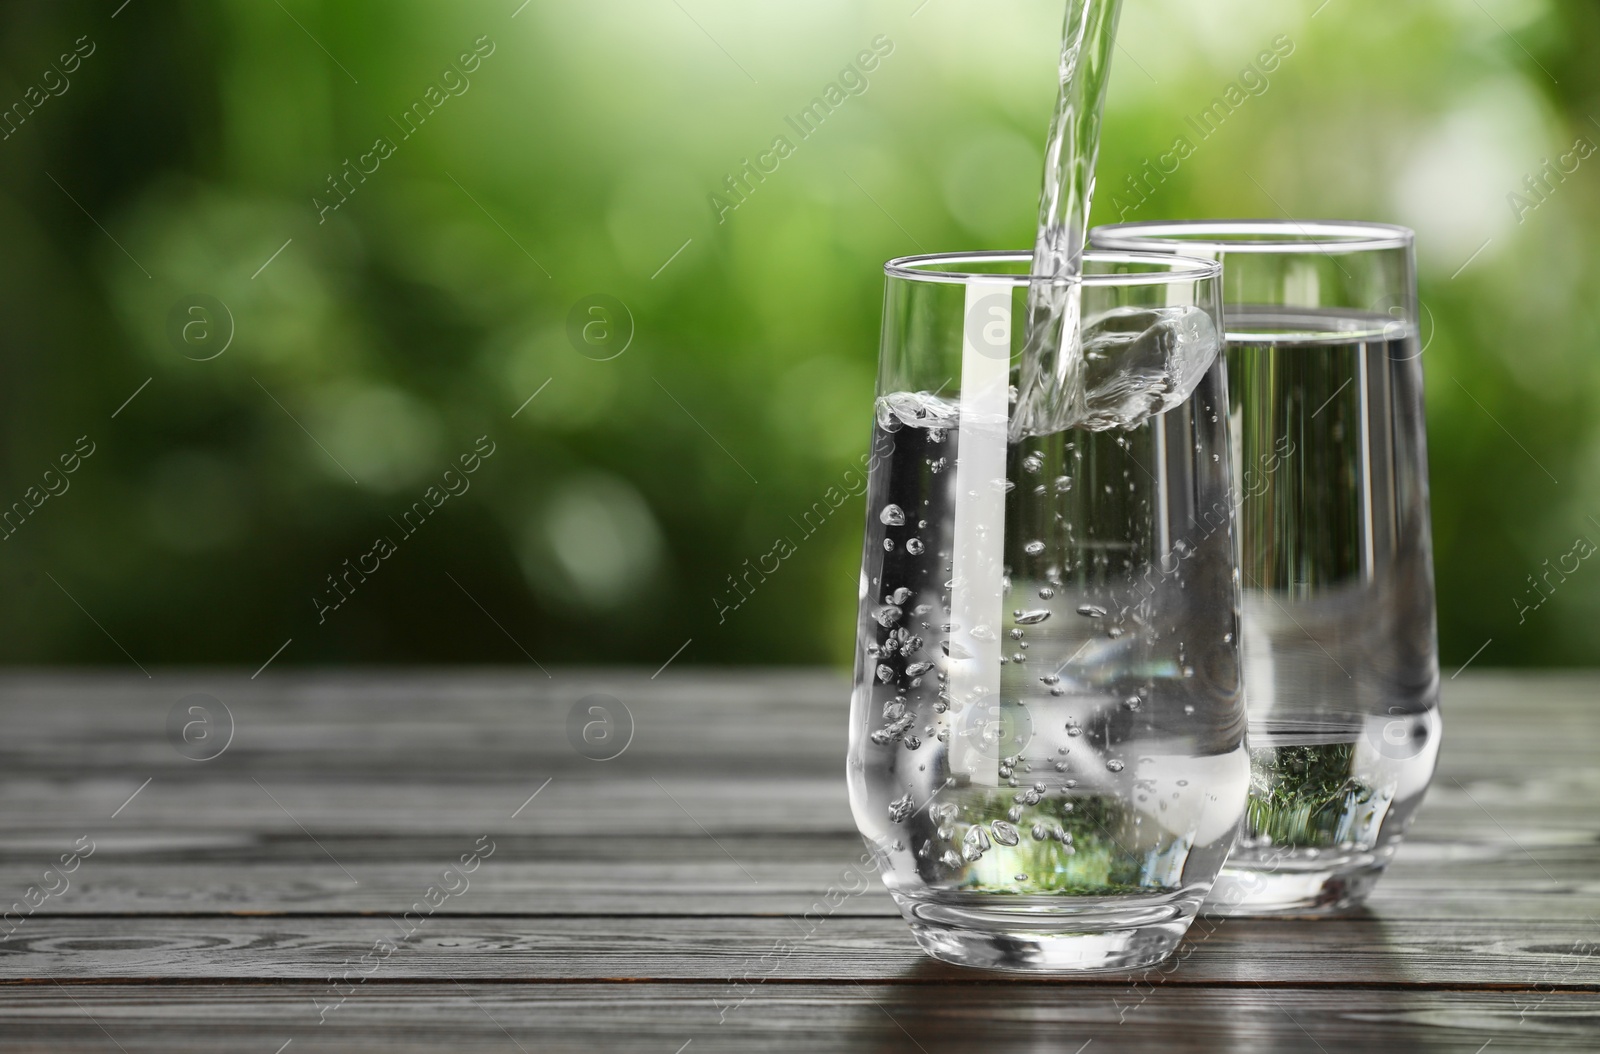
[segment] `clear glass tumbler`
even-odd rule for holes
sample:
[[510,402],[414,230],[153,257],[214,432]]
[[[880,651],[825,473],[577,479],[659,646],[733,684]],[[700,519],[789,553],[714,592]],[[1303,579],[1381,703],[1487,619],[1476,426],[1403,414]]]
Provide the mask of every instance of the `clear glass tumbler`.
[[1089,253],[1080,286],[1088,403],[1110,411],[1092,424],[1046,434],[1011,434],[1029,290],[1028,253],[977,253],[902,259],[888,263],[847,770],[852,807],[859,829],[882,863],[883,879],[924,950],[961,965],[1041,971],[1129,970],[1161,960],[1177,945],[1217,876],[1244,813],[1248,775],[1240,670],[1237,573],[1231,515],[1226,372],[1221,351],[1219,266],[1150,254]]
[[1223,261],[1233,462],[1244,596],[1244,654],[1252,777],[1248,822],[1206,909],[1215,914],[1313,913],[1338,910],[1364,900],[1386,866],[1431,781],[1442,735],[1423,400],[1412,231],[1363,223],[1248,220],[1131,224],[1097,228],[1091,243],[1107,249],[1163,251]]

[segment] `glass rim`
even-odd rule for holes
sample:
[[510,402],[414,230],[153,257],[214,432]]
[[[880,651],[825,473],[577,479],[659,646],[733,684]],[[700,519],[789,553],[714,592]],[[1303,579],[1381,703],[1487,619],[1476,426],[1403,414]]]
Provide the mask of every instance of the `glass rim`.
[[1090,231],[1090,244],[1106,249],[1131,250],[1153,246],[1176,251],[1184,249],[1234,253],[1362,252],[1411,248],[1415,232],[1404,226],[1360,221],[1269,219],[1221,219],[1129,222],[1099,226]]
[[[1022,287],[1035,283],[1056,281],[1055,275],[1013,274],[959,270],[932,270],[927,268],[942,264],[1023,263],[1031,273],[1032,251],[999,250],[922,254],[891,259],[884,266],[885,276],[915,281],[955,284],[986,282]],[[1141,264],[1151,266],[1153,270],[1141,273],[1080,275],[1076,280],[1087,286],[1157,285],[1221,278],[1222,262],[1175,254],[1155,252],[1089,250],[1084,255],[1086,260],[1102,263]]]

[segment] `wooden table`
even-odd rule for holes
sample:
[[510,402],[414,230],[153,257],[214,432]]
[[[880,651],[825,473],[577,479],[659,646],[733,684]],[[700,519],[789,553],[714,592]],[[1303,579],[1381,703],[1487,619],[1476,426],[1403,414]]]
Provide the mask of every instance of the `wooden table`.
[[[1446,740],[1440,772],[1412,833],[1367,911],[1332,920],[1223,921],[1188,940],[1168,968],[1135,979],[1041,980],[958,970],[922,957],[877,881],[866,887],[849,870],[861,853],[843,783],[847,686],[835,674],[760,672],[600,672],[500,671],[283,674],[9,675],[0,679],[4,806],[0,898],[13,907],[0,941],[0,1051],[628,1051],[1091,1051],[1505,1051],[1600,1048],[1600,675],[1464,675],[1446,684]],[[587,722],[596,692],[626,703],[635,728],[624,754],[590,761],[569,740],[569,714]],[[168,739],[169,711],[188,693],[209,693],[230,709],[234,734],[219,757],[185,758],[221,746],[227,720],[212,706],[214,738]],[[821,902],[823,920],[808,937],[797,920]]]

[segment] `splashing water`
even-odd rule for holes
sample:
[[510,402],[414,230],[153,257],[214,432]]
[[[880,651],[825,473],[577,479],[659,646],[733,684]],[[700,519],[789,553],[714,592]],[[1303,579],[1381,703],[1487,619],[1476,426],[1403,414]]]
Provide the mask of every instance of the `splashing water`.
[[1060,91],[1048,138],[1032,274],[1053,276],[1051,283],[1035,282],[1029,289],[1027,326],[1018,387],[1018,399],[1011,417],[1011,438],[1052,433],[1074,425],[1080,418],[1084,392],[1080,327],[1080,279],[1099,144],[1099,133],[1121,0],[1068,0],[1060,58]]

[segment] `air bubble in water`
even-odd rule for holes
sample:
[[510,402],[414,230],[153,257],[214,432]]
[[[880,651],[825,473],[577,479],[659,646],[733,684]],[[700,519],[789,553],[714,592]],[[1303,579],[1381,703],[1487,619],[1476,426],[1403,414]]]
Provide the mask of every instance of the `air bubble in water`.
[[1031,473],[1036,473],[1040,471],[1044,463],[1043,455],[1038,452],[1032,452],[1022,460],[1022,467],[1027,471]]
[[1036,540],[1025,543],[1024,550],[1025,554],[1037,556],[1045,551],[1045,542]]
[[888,537],[883,540],[883,547],[886,552],[893,551],[895,547],[894,541]]
[[901,587],[893,592],[890,597],[890,602],[899,606],[904,606],[908,600],[913,596],[912,592],[909,588]]
[[879,517],[882,523],[889,526],[903,526],[907,519],[902,508],[895,504],[888,504],[881,511]]
[[994,841],[999,844],[1008,847],[1018,845],[1021,836],[1013,825],[1005,821],[995,820],[989,825]]
[[1064,475],[1056,478],[1054,482],[1054,487],[1057,493],[1065,493],[1071,490],[1073,483],[1072,477]]
[[1041,623],[1049,618],[1051,613],[1046,610],[1035,609],[1023,612],[1014,616],[1017,625],[1033,625]]
[[925,547],[923,542],[918,538],[911,538],[906,543],[906,551],[914,556],[919,555],[923,552]]
[[1038,595],[1041,600],[1047,600],[1052,599],[1055,595],[1055,590],[1049,587],[1043,587],[1038,591]]
[[1121,772],[1124,768],[1124,764],[1121,760],[1111,759],[1106,762],[1106,768],[1113,773]]
[[910,816],[913,809],[913,800],[911,794],[907,794],[894,800],[889,804],[888,811],[890,822],[895,823],[902,823]]
[[874,619],[884,628],[889,628],[899,624],[904,613],[900,607],[893,605],[888,605],[874,615]]
[[1077,613],[1084,616],[1092,618],[1103,618],[1107,613],[1105,608],[1092,604],[1085,603],[1077,607]]

